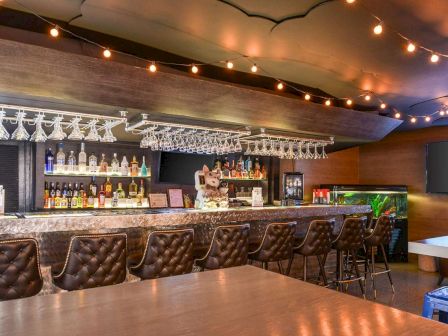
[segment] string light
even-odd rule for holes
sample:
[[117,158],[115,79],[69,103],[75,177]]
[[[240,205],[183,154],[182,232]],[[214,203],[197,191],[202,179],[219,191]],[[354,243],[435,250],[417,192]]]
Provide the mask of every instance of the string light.
[[375,35],[379,35],[382,34],[383,30],[383,28],[381,22],[377,24],[373,29],[373,31]]
[[357,0],[346,0],[346,3],[351,4],[352,4]]
[[191,68],[191,72],[195,74],[198,73],[199,70],[197,66],[193,64]]
[[332,100],[328,99],[325,101],[325,105],[328,106],[330,106],[331,105],[331,101]]
[[59,35],[59,30],[57,26],[54,26],[54,27],[50,29],[50,35],[55,38],[57,38]]
[[258,68],[256,64],[253,64],[251,68],[251,72],[256,73],[258,70]]
[[366,101],[370,101],[371,100],[371,96],[368,92],[364,97],[364,98]]
[[411,42],[409,42],[406,49],[407,49],[408,52],[411,53],[415,52],[416,48],[416,45]]
[[157,65],[156,67],[155,62],[151,62],[153,63],[148,67],[150,68],[148,68],[150,72],[155,73],[157,70]]
[[380,108],[382,109],[384,109],[388,106],[384,103],[381,103]]
[[402,115],[398,112],[396,112],[394,116],[396,119],[399,119],[401,116]]
[[411,123],[416,123],[417,119],[414,117],[413,117],[410,119]]
[[233,69],[234,65],[231,61],[227,61],[226,64],[227,68],[229,69]]
[[308,93],[306,94],[305,94],[304,98],[307,102],[308,101],[312,98],[311,97]]
[[432,54],[430,58],[430,61],[433,63],[437,63],[439,60],[439,55],[435,54]]
[[284,84],[281,82],[280,81],[277,85],[277,89],[279,90],[283,90],[284,88]]
[[425,119],[426,122],[430,122],[431,121],[431,117],[430,116],[426,116]]
[[106,49],[103,50],[103,56],[106,58],[110,58],[111,56],[112,55],[110,50],[106,48]]
[[445,111],[444,110],[440,110],[442,111],[439,111],[440,116],[444,116],[445,115]]
[[346,105],[351,106],[353,102],[351,101],[353,100],[349,99],[347,100],[346,101]]

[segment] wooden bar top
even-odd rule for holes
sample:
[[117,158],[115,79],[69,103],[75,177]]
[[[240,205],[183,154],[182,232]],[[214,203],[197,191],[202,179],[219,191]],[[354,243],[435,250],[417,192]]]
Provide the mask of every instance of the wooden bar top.
[[383,335],[448,335],[447,325],[379,304],[367,301],[251,266],[198,273],[87,290],[17,300],[0,303],[0,335],[21,336],[105,335],[109,336],[170,335],[176,336],[199,335],[219,336],[224,335],[301,335],[305,336],[316,335],[334,336]]

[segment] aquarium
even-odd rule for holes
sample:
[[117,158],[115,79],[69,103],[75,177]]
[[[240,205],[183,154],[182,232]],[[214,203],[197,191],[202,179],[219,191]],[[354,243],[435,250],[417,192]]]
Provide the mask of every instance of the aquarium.
[[[372,209],[373,217],[375,219],[384,214],[394,216],[394,228],[392,234],[392,238],[386,249],[389,261],[396,262],[407,262],[408,239],[407,202],[407,186],[359,185],[321,185],[321,188],[331,190],[330,202],[335,205],[370,205]],[[380,259],[380,254],[376,256]]]
[[321,188],[326,188],[331,190],[331,196],[330,200],[331,204],[350,205],[369,205],[371,206],[374,218],[378,218],[381,214],[393,215],[397,218],[407,218],[407,186],[387,186],[365,185],[322,185]]

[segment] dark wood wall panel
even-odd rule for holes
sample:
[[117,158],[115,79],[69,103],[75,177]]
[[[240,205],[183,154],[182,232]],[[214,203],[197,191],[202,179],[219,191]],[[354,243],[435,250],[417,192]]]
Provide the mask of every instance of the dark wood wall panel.
[[6,194],[5,212],[14,212],[19,210],[19,174],[18,170],[19,162],[18,163],[19,155],[19,147],[16,145],[0,145],[0,185],[4,186]]

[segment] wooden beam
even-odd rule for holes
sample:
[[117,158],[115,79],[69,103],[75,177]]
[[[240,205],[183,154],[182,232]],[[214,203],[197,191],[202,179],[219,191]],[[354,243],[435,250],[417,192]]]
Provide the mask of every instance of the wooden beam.
[[[176,118],[195,118],[203,120],[254,126],[294,132],[330,135],[367,141],[379,140],[398,126],[400,121],[374,114],[304,102],[296,98],[286,97],[262,90],[238,86],[188,75],[170,70],[166,72],[160,71],[151,75],[141,68],[142,64],[131,65],[115,61],[119,59],[113,54],[113,60],[104,60],[89,56],[73,53],[74,48],[67,48],[72,52],[66,52],[10,40],[0,39],[0,60],[2,67],[0,74],[0,94],[5,97],[23,97],[32,104],[42,100],[49,100],[77,106],[103,106],[112,110],[123,108],[133,109],[166,115]],[[75,41],[59,41],[67,44]]]

